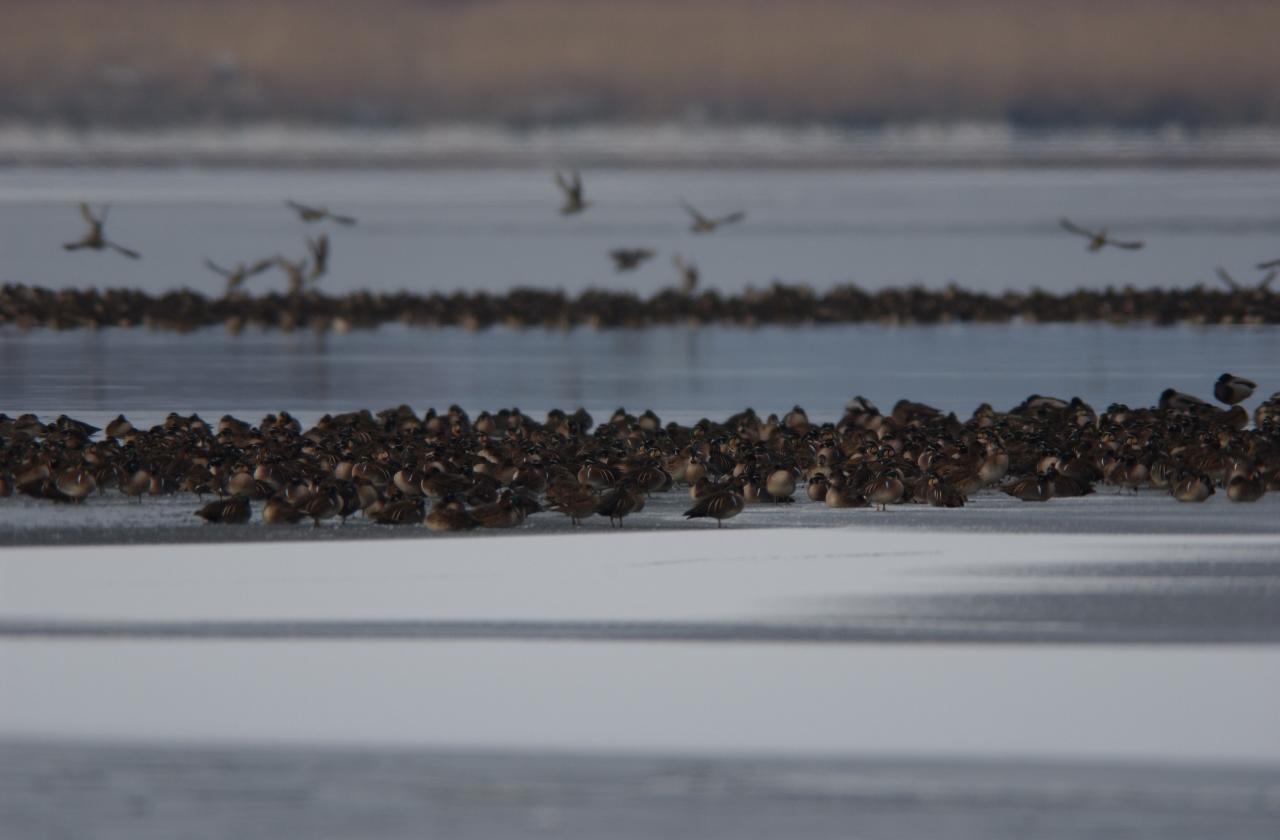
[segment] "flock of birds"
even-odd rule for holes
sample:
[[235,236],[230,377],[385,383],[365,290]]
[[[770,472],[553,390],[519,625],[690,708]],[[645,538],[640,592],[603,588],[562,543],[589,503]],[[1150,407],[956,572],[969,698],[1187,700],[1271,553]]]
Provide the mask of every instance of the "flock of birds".
[[837,509],[913,503],[957,508],[989,488],[1030,503],[1091,494],[1099,483],[1125,491],[1158,490],[1182,502],[1202,502],[1221,488],[1232,502],[1251,502],[1280,487],[1280,391],[1255,407],[1252,419],[1241,405],[1257,388],[1253,381],[1224,373],[1213,386],[1223,409],[1193,395],[1167,389],[1153,408],[1111,405],[1101,415],[1084,402],[1034,395],[1007,412],[982,404],[966,422],[922,403],[900,400],[888,414],[858,396],[836,423],[814,423],[801,407],[762,419],[750,408],[719,422],[663,423],[651,410],[637,416],[620,409],[598,426],[586,411],[550,411],[542,422],[514,409],[470,415],[457,406],[420,416],[408,407],[325,416],[307,430],[287,412],[265,416],[257,425],[228,415],[214,423],[173,413],[151,429],[138,428],[121,414],[103,430],[64,415],[46,424],[33,415],[0,416],[0,497],[17,493],[54,502],[81,503],[110,489],[136,499],[180,493],[217,496],[195,512],[208,523],[247,524],[259,502],[262,522],[274,525],[362,516],[381,525],[423,525],[436,532],[515,527],[543,510],[563,514],[575,525],[598,515],[617,525],[643,509],[650,495],[683,487],[693,502],[683,516],[724,523],[752,504],[788,504],[802,498]]
[[[250,263],[238,262],[228,269],[206,258],[205,266],[225,279],[227,296],[232,296],[241,290],[245,281],[274,267],[279,269],[285,274],[290,292],[296,294],[301,292],[308,282],[313,283],[327,273],[330,247],[328,235],[322,234],[316,237],[306,237],[306,244],[310,256],[297,261],[278,255]],[[81,239],[63,244],[63,249],[70,251],[85,249],[97,251],[113,251],[135,260],[142,258],[140,253],[105,237],[105,225],[111,207],[106,203],[96,212],[88,203],[80,202],[80,212],[90,228]],[[330,220],[340,225],[353,226],[356,222],[354,217],[331,212],[327,208],[305,205],[289,199],[285,203],[306,223]]]
[[[239,293],[246,281],[273,268],[281,270],[286,276],[290,293],[297,294],[327,273],[330,242],[327,234],[305,240],[310,255],[298,261],[278,255],[251,262],[239,262],[228,268],[206,258],[205,266],[225,279],[227,296]],[[65,250],[113,251],[133,259],[141,259],[141,253],[106,238],[105,226],[111,205],[105,204],[96,212],[88,203],[80,202],[80,212],[90,229],[81,239],[63,244]],[[567,216],[582,213],[592,204],[584,197],[584,186],[580,173],[575,170],[567,176],[557,171],[554,177],[565,198],[560,213]],[[690,231],[696,234],[711,233],[723,226],[745,220],[746,212],[738,211],[719,217],[708,216],[682,199],[680,204],[691,217]],[[287,199],[285,203],[305,224],[328,221],[347,226],[355,225],[357,221],[353,216],[334,212],[326,207],[307,205]],[[657,254],[653,249],[641,247],[627,248],[610,249],[609,254],[618,272],[634,270]],[[697,265],[676,254],[673,260],[680,277],[680,287],[688,294],[697,288],[699,274]]]
[[[248,279],[276,267],[285,274],[290,294],[297,294],[327,273],[330,243],[327,233],[307,238],[308,256],[297,260],[278,255],[250,262],[239,262],[228,268],[206,258],[205,266],[225,279],[227,296],[238,294]],[[80,211],[90,229],[82,238],[62,246],[67,250],[113,251],[133,259],[140,259],[140,253],[106,238],[105,225],[110,206],[105,204],[97,213],[88,203],[80,203]],[[1146,245],[1142,241],[1116,239],[1106,228],[1092,229],[1080,226],[1063,217],[1059,224],[1065,231],[1087,239],[1087,251],[1098,252],[1108,247],[1137,251]],[[583,178],[577,170],[567,173],[554,172],[554,181],[563,194],[562,215],[569,216],[583,213],[593,204],[586,199]],[[745,221],[746,211],[735,211],[722,216],[709,216],[683,199],[679,202],[690,217],[690,231],[695,234],[710,234],[724,226]],[[307,224],[328,221],[347,226],[356,225],[355,217],[332,211],[326,207],[307,205],[288,199],[286,204]],[[657,255],[650,247],[618,247],[608,253],[618,273],[633,271]],[[679,288],[686,294],[692,294],[697,288],[701,274],[696,264],[677,253],[672,260],[679,276]],[[1259,263],[1257,269],[1268,273],[1253,287],[1265,293],[1280,270],[1280,258]],[[1246,287],[1219,266],[1217,276],[1231,291],[1240,291]]]

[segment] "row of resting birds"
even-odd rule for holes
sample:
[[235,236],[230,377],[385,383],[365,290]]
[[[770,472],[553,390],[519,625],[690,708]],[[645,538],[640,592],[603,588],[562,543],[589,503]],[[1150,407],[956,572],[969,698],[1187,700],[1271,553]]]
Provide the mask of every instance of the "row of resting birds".
[[195,512],[210,523],[247,524],[259,503],[262,522],[273,525],[361,516],[383,525],[422,525],[438,531],[515,527],[544,510],[559,513],[576,525],[597,515],[617,524],[643,510],[650,495],[680,489],[692,498],[684,517],[724,522],[751,504],[792,504],[798,497],[833,508],[878,508],[907,503],[960,508],[974,495],[993,489],[1030,503],[1089,494],[1100,484],[1126,491],[1158,490],[1182,502],[1202,502],[1221,488],[1232,502],[1250,502],[1280,488],[1280,392],[1256,406],[1252,420],[1241,405],[1257,386],[1244,378],[1224,373],[1212,389],[1225,408],[1169,388],[1151,408],[1113,404],[1100,414],[1084,402],[1034,395],[1006,412],[982,404],[967,421],[918,402],[901,400],[886,414],[864,398],[854,398],[838,422],[817,423],[801,408],[762,418],[750,408],[723,420],[664,424],[651,410],[635,416],[620,408],[598,426],[589,412],[552,410],[540,421],[514,408],[471,416],[458,406],[419,415],[408,407],[325,416],[308,429],[287,412],[265,416],[257,425],[228,415],[215,422],[172,413],[161,424],[141,429],[120,415],[102,430],[64,415],[46,424],[33,415],[0,418],[0,496],[18,493],[55,502],[82,503],[110,490],[137,499],[179,493],[217,496]]
[[182,332],[220,325],[235,335],[245,328],[347,332],[391,323],[422,327],[458,327],[477,331],[497,326],[567,330],[578,328],[638,328],[661,325],[742,325],[1007,323],[1016,319],[1028,323],[1102,322],[1117,324],[1280,324],[1280,295],[1264,289],[1216,290],[1199,285],[1183,289],[1135,288],[1075,289],[1056,294],[1036,289],[994,294],[966,289],[950,284],[938,290],[914,286],[867,290],[844,284],[819,292],[808,286],[776,283],[727,295],[710,288],[692,295],[669,287],[644,298],[630,290],[586,289],[574,296],[558,289],[513,288],[504,292],[391,292],[355,291],[340,295],[274,293],[209,297],[186,288],[154,294],[128,289],[51,289],[15,284],[0,285],[0,325],[12,324],[23,330],[41,327],[59,329],[142,326]]
[[[285,274],[291,293],[300,292],[307,283],[314,283],[327,272],[330,245],[327,233],[306,240],[309,256],[297,260],[278,255],[254,261],[241,261],[226,267],[206,258],[205,266],[225,279],[227,295],[237,294],[247,280],[272,268],[277,268]],[[134,259],[141,258],[139,252],[108,239],[104,232],[110,204],[96,211],[88,203],[80,203],[80,212],[90,228],[82,238],[62,246],[67,250],[114,251]],[[1098,252],[1108,247],[1126,250],[1139,250],[1146,244],[1142,241],[1117,239],[1105,228],[1092,229],[1080,226],[1063,217],[1059,225],[1068,232],[1087,239],[1087,251]],[[574,169],[567,174],[556,172],[553,178],[563,194],[562,215],[571,216],[585,212],[593,204],[586,199],[584,183],[580,173]],[[740,210],[719,216],[707,215],[682,199],[680,203],[690,217],[690,231],[696,234],[710,234],[722,227],[744,221],[747,213]],[[326,207],[307,205],[288,199],[285,204],[307,223],[329,221],[348,226],[356,224],[355,217],[335,212]],[[608,251],[617,272],[633,271],[657,255],[650,247],[620,247]],[[673,258],[682,291],[692,294],[698,286],[700,274],[697,264],[677,253]],[[1257,263],[1257,269],[1266,273],[1254,286],[1265,292],[1280,270],[1280,258]],[[1234,292],[1246,287],[1223,268],[1217,267],[1217,277]]]

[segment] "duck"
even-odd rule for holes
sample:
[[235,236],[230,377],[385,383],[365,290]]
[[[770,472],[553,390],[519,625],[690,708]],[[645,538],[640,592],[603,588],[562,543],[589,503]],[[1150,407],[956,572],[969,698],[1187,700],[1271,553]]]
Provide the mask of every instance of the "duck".
[[311,256],[310,270],[307,275],[307,279],[314,282],[327,273],[329,254],[329,239],[326,233],[314,238],[307,237],[306,242],[308,250]]
[[116,418],[108,423],[105,428],[105,436],[112,438],[123,438],[128,436],[135,431],[133,424],[122,414],[118,414]]
[[307,205],[291,200],[286,200],[286,205],[297,213],[301,220],[307,223],[313,223],[327,219],[344,226],[351,226],[357,223],[356,217],[335,213],[325,207]]
[[1233,502],[1254,502],[1261,498],[1266,491],[1266,484],[1262,476],[1255,471],[1244,475],[1236,475],[1229,482],[1227,486],[1227,498]]
[[1214,384],[1214,394],[1216,399],[1229,406],[1234,406],[1250,397],[1257,388],[1257,384],[1250,380],[1227,373],[1223,373]]
[[601,496],[596,507],[596,513],[609,518],[611,526],[615,523],[619,528],[623,527],[623,519],[643,506],[642,492],[630,480],[624,481]]
[[1001,487],[1001,491],[1022,501],[1046,502],[1054,497],[1056,492],[1055,484],[1056,470],[1051,467],[1046,473],[1038,474],[1023,478]]
[[700,278],[699,270],[696,263],[684,259],[681,254],[676,254],[672,261],[676,269],[679,280],[679,288],[682,294],[689,296],[695,294]]
[[473,530],[481,525],[478,519],[465,509],[461,502],[451,496],[434,503],[423,524],[430,530],[438,532],[464,531]]
[[1059,223],[1064,230],[1083,237],[1089,240],[1087,250],[1091,252],[1096,252],[1107,246],[1111,246],[1122,249],[1131,250],[1144,248],[1144,243],[1140,241],[1127,241],[1117,240],[1111,237],[1105,227],[1099,230],[1090,230],[1077,226],[1064,216]]
[[103,204],[100,215],[94,213],[88,203],[82,202],[79,205],[81,215],[89,226],[89,231],[79,240],[64,244],[63,248],[68,251],[87,249],[99,251],[104,250],[112,250],[134,260],[140,259],[141,255],[138,251],[125,247],[105,238],[104,229],[110,207],[110,204]]
[[771,471],[766,478],[765,488],[772,501],[790,500],[796,489],[796,477],[794,472],[787,468],[780,468]]
[[1185,472],[1172,485],[1171,494],[1178,502],[1189,502],[1196,503],[1203,502],[1215,492],[1213,484],[1208,477],[1201,473]]
[[400,499],[386,504],[371,518],[377,524],[398,526],[420,524],[424,522],[424,501],[420,497]]
[[714,518],[717,522],[717,528],[722,527],[724,521],[737,516],[744,509],[745,501],[735,485],[731,485],[706,496],[698,501],[682,514],[686,519],[707,518]]
[[745,219],[746,214],[742,211],[737,211],[718,218],[709,217],[700,212],[686,201],[681,200],[681,205],[692,218],[690,231],[696,234],[704,234],[711,233],[724,225],[740,222]]
[[262,514],[263,522],[273,525],[297,524],[303,517],[303,513],[283,499],[273,496],[267,500],[263,508]]
[[608,252],[610,257],[614,261],[616,270],[619,273],[633,270],[637,268],[643,263],[655,256],[655,252],[647,248],[616,248]]
[[342,499],[332,486],[317,488],[299,503],[295,503],[299,511],[313,520],[313,527],[318,528],[322,519],[330,519],[336,517],[343,509]]
[[275,260],[270,258],[261,260],[251,264],[240,262],[228,269],[221,266],[206,257],[204,264],[211,271],[224,278],[226,282],[225,294],[228,298],[241,289],[245,281],[267,270],[275,265]]
[[56,486],[59,491],[74,502],[81,502],[97,488],[97,483],[92,473],[82,467],[71,467],[60,472],[56,480]]
[[926,475],[912,491],[913,498],[934,507],[958,508],[964,506],[966,502],[966,496],[953,487],[946,484],[936,475]]
[[471,514],[483,528],[512,528],[520,525],[526,520],[526,514],[522,508],[516,504],[510,492],[504,490],[494,502],[472,508]]
[[886,512],[888,504],[896,504],[901,501],[905,491],[905,486],[901,478],[901,473],[895,468],[891,468],[867,484],[863,489],[862,494],[868,502],[876,506],[876,511]]
[[574,215],[582,212],[591,204],[584,197],[584,190],[583,183],[580,173],[576,170],[571,170],[567,177],[558,171],[554,173],[554,179],[564,195],[564,203],[559,211],[563,215]]
[[194,514],[211,524],[245,524],[251,519],[251,506],[249,500],[241,496],[233,496],[206,504]]

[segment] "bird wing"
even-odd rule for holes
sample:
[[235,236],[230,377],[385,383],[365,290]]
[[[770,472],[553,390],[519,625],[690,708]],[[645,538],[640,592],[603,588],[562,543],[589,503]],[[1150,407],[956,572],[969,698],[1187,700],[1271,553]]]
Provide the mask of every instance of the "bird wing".
[[1276,277],[1279,272],[1273,270],[1266,275],[1260,282],[1257,287],[1259,291],[1268,292],[1270,284]]
[[1259,263],[1255,266],[1259,270],[1264,270],[1280,268],[1280,258]]
[[286,200],[285,204],[301,216],[305,221],[307,216],[315,214],[318,212],[317,208],[302,204],[293,200]]
[[680,204],[689,214],[695,221],[701,224],[716,224],[713,221],[701,213],[686,201],[681,200]]
[[252,276],[261,273],[274,266],[277,261],[273,258],[267,258],[259,261],[250,266],[246,272],[246,276]]
[[1218,277],[1231,291],[1235,292],[1240,291],[1240,286],[1228,272],[1223,267],[1218,267],[1215,272]]
[[728,224],[740,222],[745,219],[746,215],[744,211],[737,211],[722,217],[716,220],[716,224]]
[[348,226],[355,225],[357,221],[355,217],[348,215],[330,213],[329,217],[336,223]]
[[554,175],[555,182],[566,195],[572,197],[574,193],[574,183],[566,179],[562,173],[556,171]]
[[84,202],[80,202],[79,207],[82,217],[91,225],[97,224],[98,220],[94,215],[88,203]]
[[1124,249],[1135,250],[1143,248],[1145,243],[1141,241],[1120,241],[1111,239],[1107,239],[1107,244]]
[[204,264],[212,271],[224,277],[229,277],[232,272],[219,266],[210,259],[206,258]]
[[1060,225],[1065,231],[1091,239],[1095,238],[1095,233],[1082,228],[1074,224],[1067,218],[1064,217],[1060,219]]
[[141,256],[139,252],[110,241],[105,241],[106,246],[131,259],[140,259]]

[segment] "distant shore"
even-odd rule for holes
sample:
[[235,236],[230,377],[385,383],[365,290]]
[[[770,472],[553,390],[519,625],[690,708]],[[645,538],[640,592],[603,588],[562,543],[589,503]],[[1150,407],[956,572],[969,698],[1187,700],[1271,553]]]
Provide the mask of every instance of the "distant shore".
[[998,121],[910,122],[855,127],[819,122],[804,124],[673,122],[610,122],[518,127],[497,122],[443,122],[381,128],[280,121],[233,125],[180,124],[149,128],[79,128],[64,123],[0,122],[0,166],[128,166],[416,168],[461,166],[548,167],[571,165],[582,167],[669,166],[678,167],[1107,167],[1130,166],[1187,167],[1251,167],[1280,165],[1280,125],[1235,125],[1195,128],[1171,123],[1161,128],[1090,127],[1035,129]]

